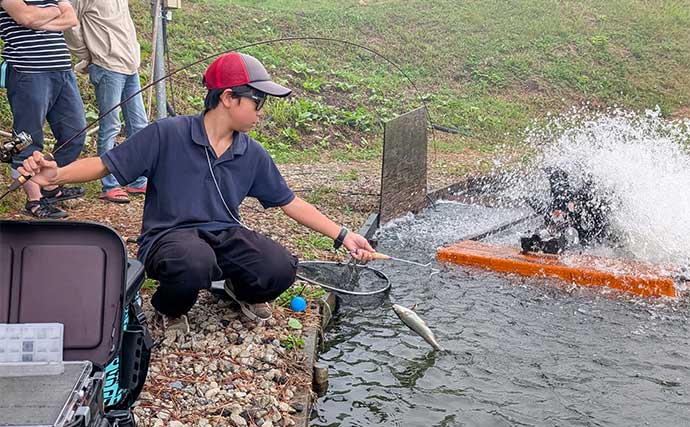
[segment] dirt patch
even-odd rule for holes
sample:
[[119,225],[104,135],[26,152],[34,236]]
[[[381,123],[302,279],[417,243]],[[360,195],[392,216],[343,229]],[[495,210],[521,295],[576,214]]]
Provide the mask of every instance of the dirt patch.
[[671,119],[677,119],[675,120],[684,119],[690,119],[690,106],[685,106],[687,107],[682,107],[678,109],[671,114]]

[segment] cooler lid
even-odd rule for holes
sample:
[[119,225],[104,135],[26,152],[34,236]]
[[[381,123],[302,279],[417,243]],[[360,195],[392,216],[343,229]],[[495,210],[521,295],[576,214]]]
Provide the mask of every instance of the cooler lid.
[[119,350],[123,325],[127,257],[124,243],[115,230],[102,224],[87,222],[61,221],[16,221],[0,220],[0,323],[62,323],[64,327],[64,360],[89,360],[102,369]]

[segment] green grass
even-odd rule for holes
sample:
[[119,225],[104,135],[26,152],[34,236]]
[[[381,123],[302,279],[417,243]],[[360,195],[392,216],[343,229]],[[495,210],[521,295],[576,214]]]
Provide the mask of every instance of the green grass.
[[[309,232],[306,237],[298,237],[295,239],[295,243],[300,250],[303,258],[308,259],[315,259],[317,256],[317,251],[329,250],[332,249],[333,241],[330,239],[318,233],[313,232]],[[326,192],[320,192],[318,188],[317,190],[313,191],[307,195],[307,200],[311,200],[312,203],[318,204],[326,194],[330,194],[332,191],[328,188]],[[318,199],[313,196],[318,194]]]
[[289,307],[293,297],[301,295],[303,297],[308,300],[314,299],[318,299],[326,293],[322,288],[316,286],[310,285],[303,286],[303,283],[293,285],[280,295],[273,303],[276,306]]
[[157,281],[153,280],[154,279],[147,278],[144,282],[141,287],[142,290],[148,292],[152,292],[156,290],[157,288]]
[[[259,130],[272,152],[301,151],[315,147],[336,157],[349,151],[333,152],[333,148],[363,147],[360,141],[381,139],[381,122],[421,105],[424,98],[434,122],[458,128],[469,143],[484,147],[518,140],[521,131],[536,118],[588,101],[597,106],[617,105],[637,110],[658,105],[666,115],[690,103],[690,80],[685,77],[690,64],[690,37],[690,7],[682,1],[615,0],[604,2],[583,1],[515,0],[508,6],[500,0],[449,1],[369,1],[363,7],[358,0],[342,1],[212,1],[188,0],[181,12],[176,12],[169,32],[174,62],[179,65],[215,51],[278,37],[303,36],[330,37],[364,45],[393,60],[411,77],[420,92],[416,92],[403,75],[378,56],[343,43],[310,41],[281,42],[245,49],[265,62],[273,75],[295,89],[295,95],[287,100],[274,100],[265,108],[268,121]],[[203,66],[183,74],[182,81],[201,76]],[[199,97],[203,92],[199,84],[183,88]],[[299,156],[278,155],[280,161],[299,161]],[[143,13],[142,23],[150,19]]]
[[[615,105],[635,110],[659,106],[666,116],[690,105],[690,54],[690,6],[686,0],[612,0],[601,2],[586,0],[514,0],[508,3],[500,0],[378,0],[333,2],[329,0],[185,0],[182,10],[174,11],[168,30],[172,65],[176,69],[211,54],[264,40],[300,36],[328,37],[362,45],[396,62],[402,72],[374,53],[342,42],[312,41],[275,42],[241,50],[261,59],[275,79],[294,88],[293,97],[268,101],[263,122],[253,134],[280,162],[308,162],[321,159],[368,160],[380,158],[383,122],[426,103],[433,122],[459,129],[460,135],[451,146],[435,148],[450,151],[474,149],[491,157],[498,146],[520,142],[523,130],[534,121],[588,101],[596,109]],[[177,73],[172,80],[176,110],[184,115],[199,112],[206,92],[200,82],[207,63]],[[149,2],[135,1],[131,3],[142,46],[142,79],[148,79],[151,50]],[[85,76],[78,77],[87,110],[95,112],[93,91]],[[0,102],[0,128],[11,129],[10,111],[3,96]]]
[[281,341],[280,345],[289,351],[304,347],[305,343],[303,338],[297,335],[289,334],[285,339]]

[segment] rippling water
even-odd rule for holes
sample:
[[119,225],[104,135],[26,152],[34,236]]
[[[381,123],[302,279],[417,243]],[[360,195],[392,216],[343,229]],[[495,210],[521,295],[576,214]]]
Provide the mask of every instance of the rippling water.
[[[449,265],[434,265],[442,271],[430,277],[430,270],[392,262],[370,264],[388,273],[394,285],[388,297],[367,301],[344,301],[332,327],[327,331],[321,361],[330,368],[330,388],[327,395],[319,400],[312,426],[669,426],[690,426],[690,302],[687,297],[676,300],[639,299],[618,293],[578,287],[557,282],[494,274],[481,270]],[[456,241],[465,235],[520,216],[525,212],[471,207],[459,204],[447,203],[383,230],[379,245],[379,251],[423,262],[432,258],[437,246]],[[389,306],[394,302],[409,307],[417,302],[419,315],[426,320],[447,352],[435,354],[423,340],[400,322]]]

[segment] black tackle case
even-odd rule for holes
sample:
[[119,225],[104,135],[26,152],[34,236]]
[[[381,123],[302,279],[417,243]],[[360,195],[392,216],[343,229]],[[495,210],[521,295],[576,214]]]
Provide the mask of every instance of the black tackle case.
[[[34,375],[0,380],[0,425],[80,427],[135,426],[131,408],[142,389],[148,368],[152,343],[138,293],[145,277],[142,263],[128,258],[124,242],[115,230],[105,225],[87,222],[53,221],[16,221],[0,220],[0,323],[19,324],[59,323],[64,325],[63,361],[65,370],[61,375],[43,376]],[[64,420],[65,409],[71,414],[71,419]]]

